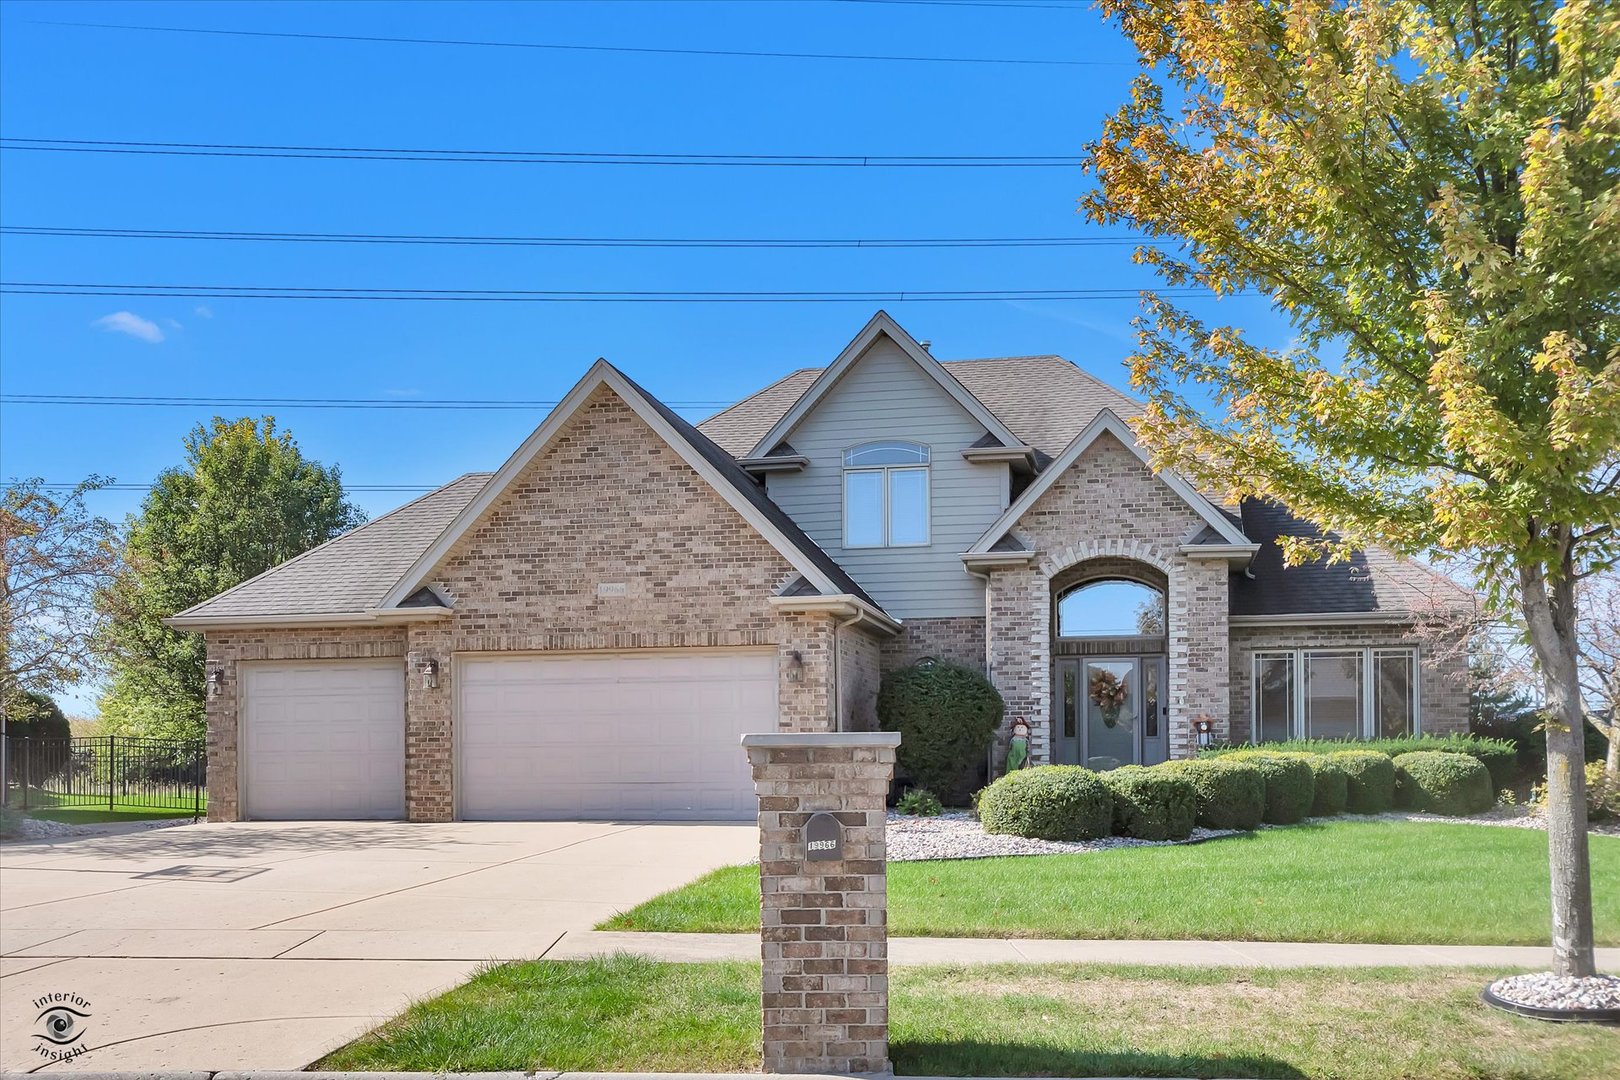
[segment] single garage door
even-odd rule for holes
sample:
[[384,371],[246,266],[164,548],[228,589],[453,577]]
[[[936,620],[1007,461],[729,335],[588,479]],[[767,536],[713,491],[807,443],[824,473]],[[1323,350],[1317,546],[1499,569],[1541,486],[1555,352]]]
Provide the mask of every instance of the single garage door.
[[244,709],[242,759],[245,816],[257,819],[388,819],[404,817],[405,677],[402,662],[328,662],[243,665]]
[[460,814],[465,819],[745,819],[757,814],[750,769],[738,740],[743,733],[775,730],[777,723],[777,661],[774,651],[695,651],[678,653],[457,658]]

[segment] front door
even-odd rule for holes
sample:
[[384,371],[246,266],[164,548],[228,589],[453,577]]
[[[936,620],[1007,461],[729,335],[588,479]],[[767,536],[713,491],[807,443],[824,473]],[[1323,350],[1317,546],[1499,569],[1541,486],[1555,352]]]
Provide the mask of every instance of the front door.
[[1053,759],[1058,764],[1079,764],[1095,770],[1106,770],[1129,764],[1154,764],[1168,759],[1166,712],[1163,701],[1165,662],[1162,656],[1139,657],[1075,657],[1058,659],[1055,685]]

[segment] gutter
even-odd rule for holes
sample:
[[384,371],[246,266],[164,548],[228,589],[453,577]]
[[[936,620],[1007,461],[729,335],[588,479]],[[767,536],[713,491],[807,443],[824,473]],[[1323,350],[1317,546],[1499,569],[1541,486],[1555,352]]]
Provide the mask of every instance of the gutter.
[[1228,620],[1230,626],[1282,626],[1336,624],[1404,624],[1414,622],[1416,617],[1410,612],[1375,611],[1371,612],[1335,612],[1250,615],[1229,615]]
[[179,614],[161,620],[165,625],[178,630],[195,631],[218,629],[248,629],[260,627],[321,627],[359,625],[389,625],[446,619],[454,613],[450,607],[423,606],[407,608],[382,608],[353,612],[281,614],[277,615],[193,615]]
[[868,622],[883,633],[893,636],[901,632],[901,624],[870,603],[852,594],[834,594],[836,595],[772,596],[767,601],[778,610],[790,612],[823,612],[851,619],[849,625],[863,621]]

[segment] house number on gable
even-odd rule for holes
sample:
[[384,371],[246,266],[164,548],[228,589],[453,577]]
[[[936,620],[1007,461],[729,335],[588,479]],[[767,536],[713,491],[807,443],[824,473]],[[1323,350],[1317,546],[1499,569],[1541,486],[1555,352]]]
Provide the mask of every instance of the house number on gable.
[[843,859],[843,847],[842,828],[835,815],[825,812],[819,812],[812,815],[806,823],[804,831],[806,850],[806,859],[810,861],[835,861]]

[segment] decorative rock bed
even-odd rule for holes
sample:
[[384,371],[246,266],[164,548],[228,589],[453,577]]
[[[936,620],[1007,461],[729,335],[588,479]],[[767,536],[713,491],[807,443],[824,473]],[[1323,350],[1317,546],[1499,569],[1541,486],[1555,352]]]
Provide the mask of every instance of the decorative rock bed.
[[1620,977],[1601,975],[1585,978],[1562,977],[1546,972],[1505,977],[1488,985],[1481,996],[1487,1003],[1504,1010],[1539,1019],[1568,1022],[1577,1021],[1620,1024]]
[[[1396,810],[1374,815],[1352,816],[1356,820],[1391,820],[1472,824],[1546,830],[1545,818],[1528,806],[1516,806],[1499,806],[1475,815],[1452,817],[1409,811]],[[1590,834],[1620,836],[1620,819],[1608,818],[1589,822],[1588,830]]]
[[1085,853],[1124,847],[1166,846],[1193,843],[1235,834],[1233,830],[1195,829],[1189,839],[1178,841],[1148,841],[1116,836],[1084,841],[1052,841],[986,833],[976,819],[967,811],[948,811],[936,817],[914,817],[892,813],[888,814],[887,851],[889,861],[910,861]]

